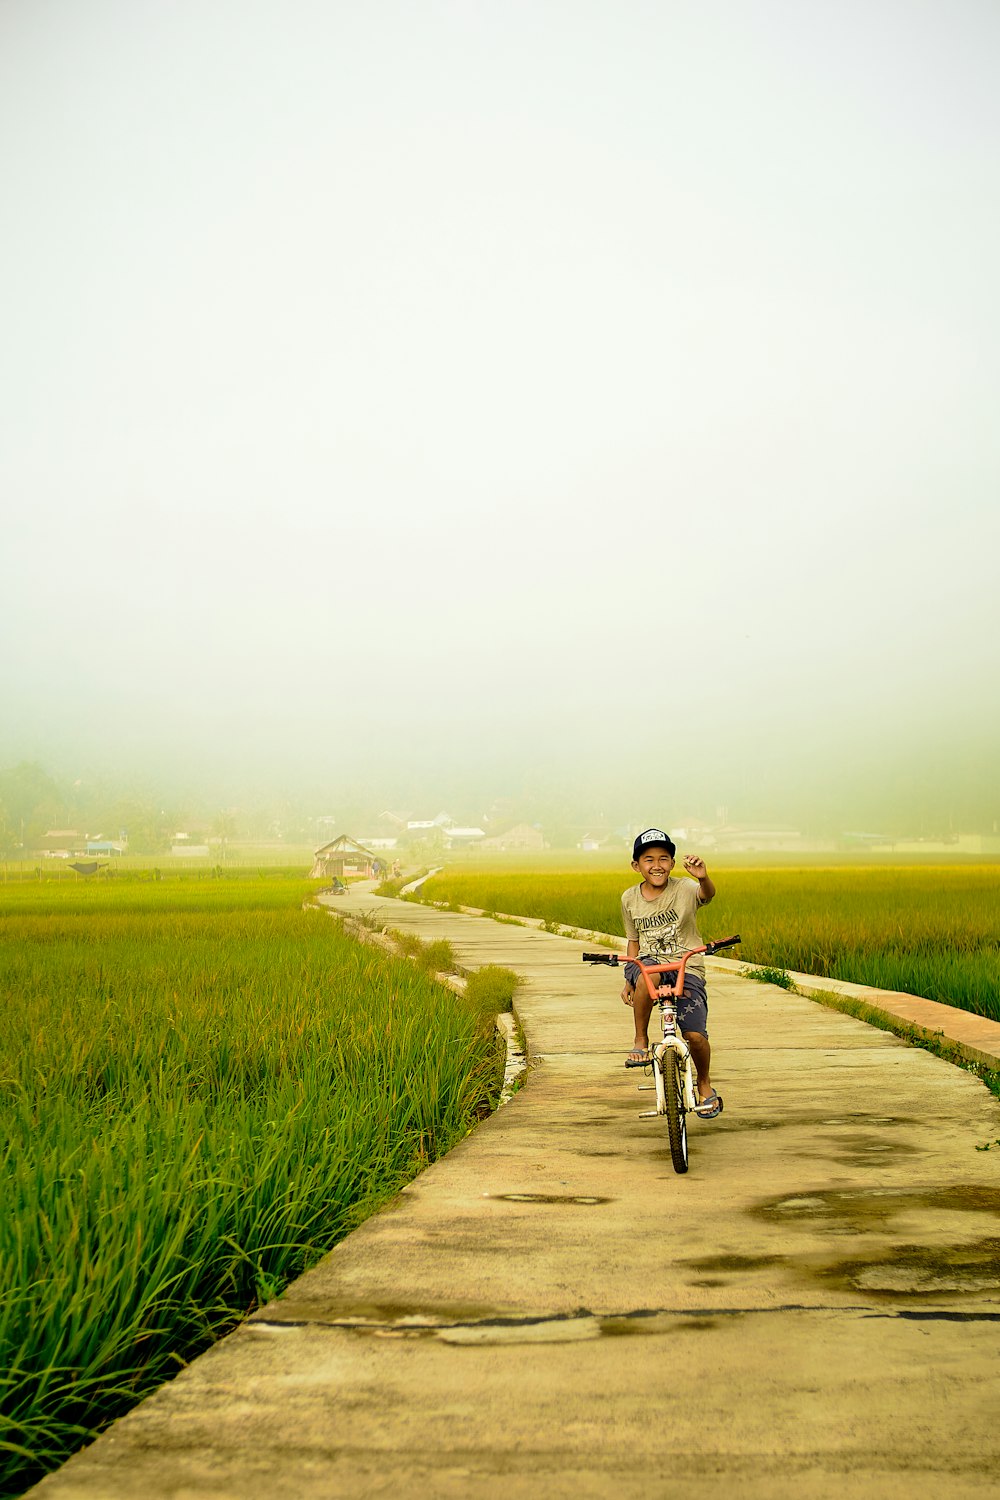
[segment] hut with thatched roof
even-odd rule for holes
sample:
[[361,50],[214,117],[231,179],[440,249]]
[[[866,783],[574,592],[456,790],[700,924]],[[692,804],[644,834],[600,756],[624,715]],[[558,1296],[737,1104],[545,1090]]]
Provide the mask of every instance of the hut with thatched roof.
[[310,873],[310,878],[320,879],[324,878],[371,877],[377,856],[349,835],[343,835],[319,848],[314,852],[314,863]]

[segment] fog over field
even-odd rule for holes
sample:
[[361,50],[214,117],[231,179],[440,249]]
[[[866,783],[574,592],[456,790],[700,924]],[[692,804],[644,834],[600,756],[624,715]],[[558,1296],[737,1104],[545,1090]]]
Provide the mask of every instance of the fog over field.
[[0,766],[32,758],[65,778],[101,775],[200,788],[224,805],[253,794],[313,799],[319,812],[362,804],[471,815],[496,799],[675,822],[687,816],[920,832],[992,829],[1000,816],[997,586],[1000,346],[1000,9],[984,0],[718,0],[191,0],[140,6],[132,0],[6,0],[0,10],[0,179],[3,570]]

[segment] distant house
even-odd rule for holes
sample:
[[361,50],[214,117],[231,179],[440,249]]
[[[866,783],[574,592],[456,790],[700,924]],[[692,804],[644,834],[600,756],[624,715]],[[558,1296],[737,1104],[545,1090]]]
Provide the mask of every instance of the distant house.
[[408,817],[408,814],[403,814],[389,810],[385,810],[378,817],[377,822],[387,828],[391,828],[398,831],[405,829]]
[[87,855],[114,855],[119,856],[123,854],[125,846],[123,842],[98,838],[86,840],[85,851]]
[[49,829],[39,841],[35,853],[47,858],[67,859],[84,852],[86,840],[77,829]]
[[454,821],[448,813],[442,812],[432,819],[407,819],[406,824],[406,831],[412,833],[421,833],[436,829],[448,832],[454,825]]
[[482,839],[480,847],[487,850],[543,850],[546,846],[541,830],[521,822],[501,834]]
[[[801,850],[804,846],[803,835],[797,830],[777,828],[756,828],[731,824],[717,830],[713,842],[720,851],[731,852],[777,851],[794,852]],[[702,839],[704,847],[710,847],[707,839]]]
[[715,830],[702,820],[692,817],[686,817],[670,828],[670,836],[676,845],[698,846],[705,849],[714,847],[717,841]]
[[176,831],[172,837],[170,853],[173,857],[192,858],[203,858],[208,856],[210,852],[208,843],[196,841],[188,831]]
[[368,848],[346,834],[317,849],[314,854],[314,862],[309,876],[314,879],[354,877],[361,876],[367,878],[372,876],[376,855]]
[[445,848],[454,849],[482,843],[485,839],[485,831],[478,827],[460,827],[452,826],[444,829],[445,839]]

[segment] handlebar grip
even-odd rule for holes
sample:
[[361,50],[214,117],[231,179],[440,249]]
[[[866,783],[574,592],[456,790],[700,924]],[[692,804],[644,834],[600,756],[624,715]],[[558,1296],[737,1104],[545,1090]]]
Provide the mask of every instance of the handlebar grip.
[[582,956],[583,962],[605,964],[611,966],[618,966],[618,956],[614,954],[598,953],[589,953],[585,952]]
[[721,949],[741,943],[741,936],[738,934],[727,938],[714,941],[707,945],[706,952],[710,955]]

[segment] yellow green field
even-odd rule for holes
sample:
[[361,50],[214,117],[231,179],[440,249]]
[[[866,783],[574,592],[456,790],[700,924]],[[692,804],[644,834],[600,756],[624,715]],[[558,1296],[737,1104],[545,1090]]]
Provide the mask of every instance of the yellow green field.
[[[706,940],[740,932],[744,941],[734,955],[755,963],[918,994],[1000,1020],[1000,862],[934,864],[749,862],[745,860],[710,864],[719,895],[702,913],[701,930]],[[614,869],[604,861],[585,870],[578,859],[559,870],[551,865],[512,868],[512,862],[490,868],[457,865],[432,878],[422,889],[422,898],[541,918],[551,923],[621,934],[620,893],[635,878],[625,854]]]

